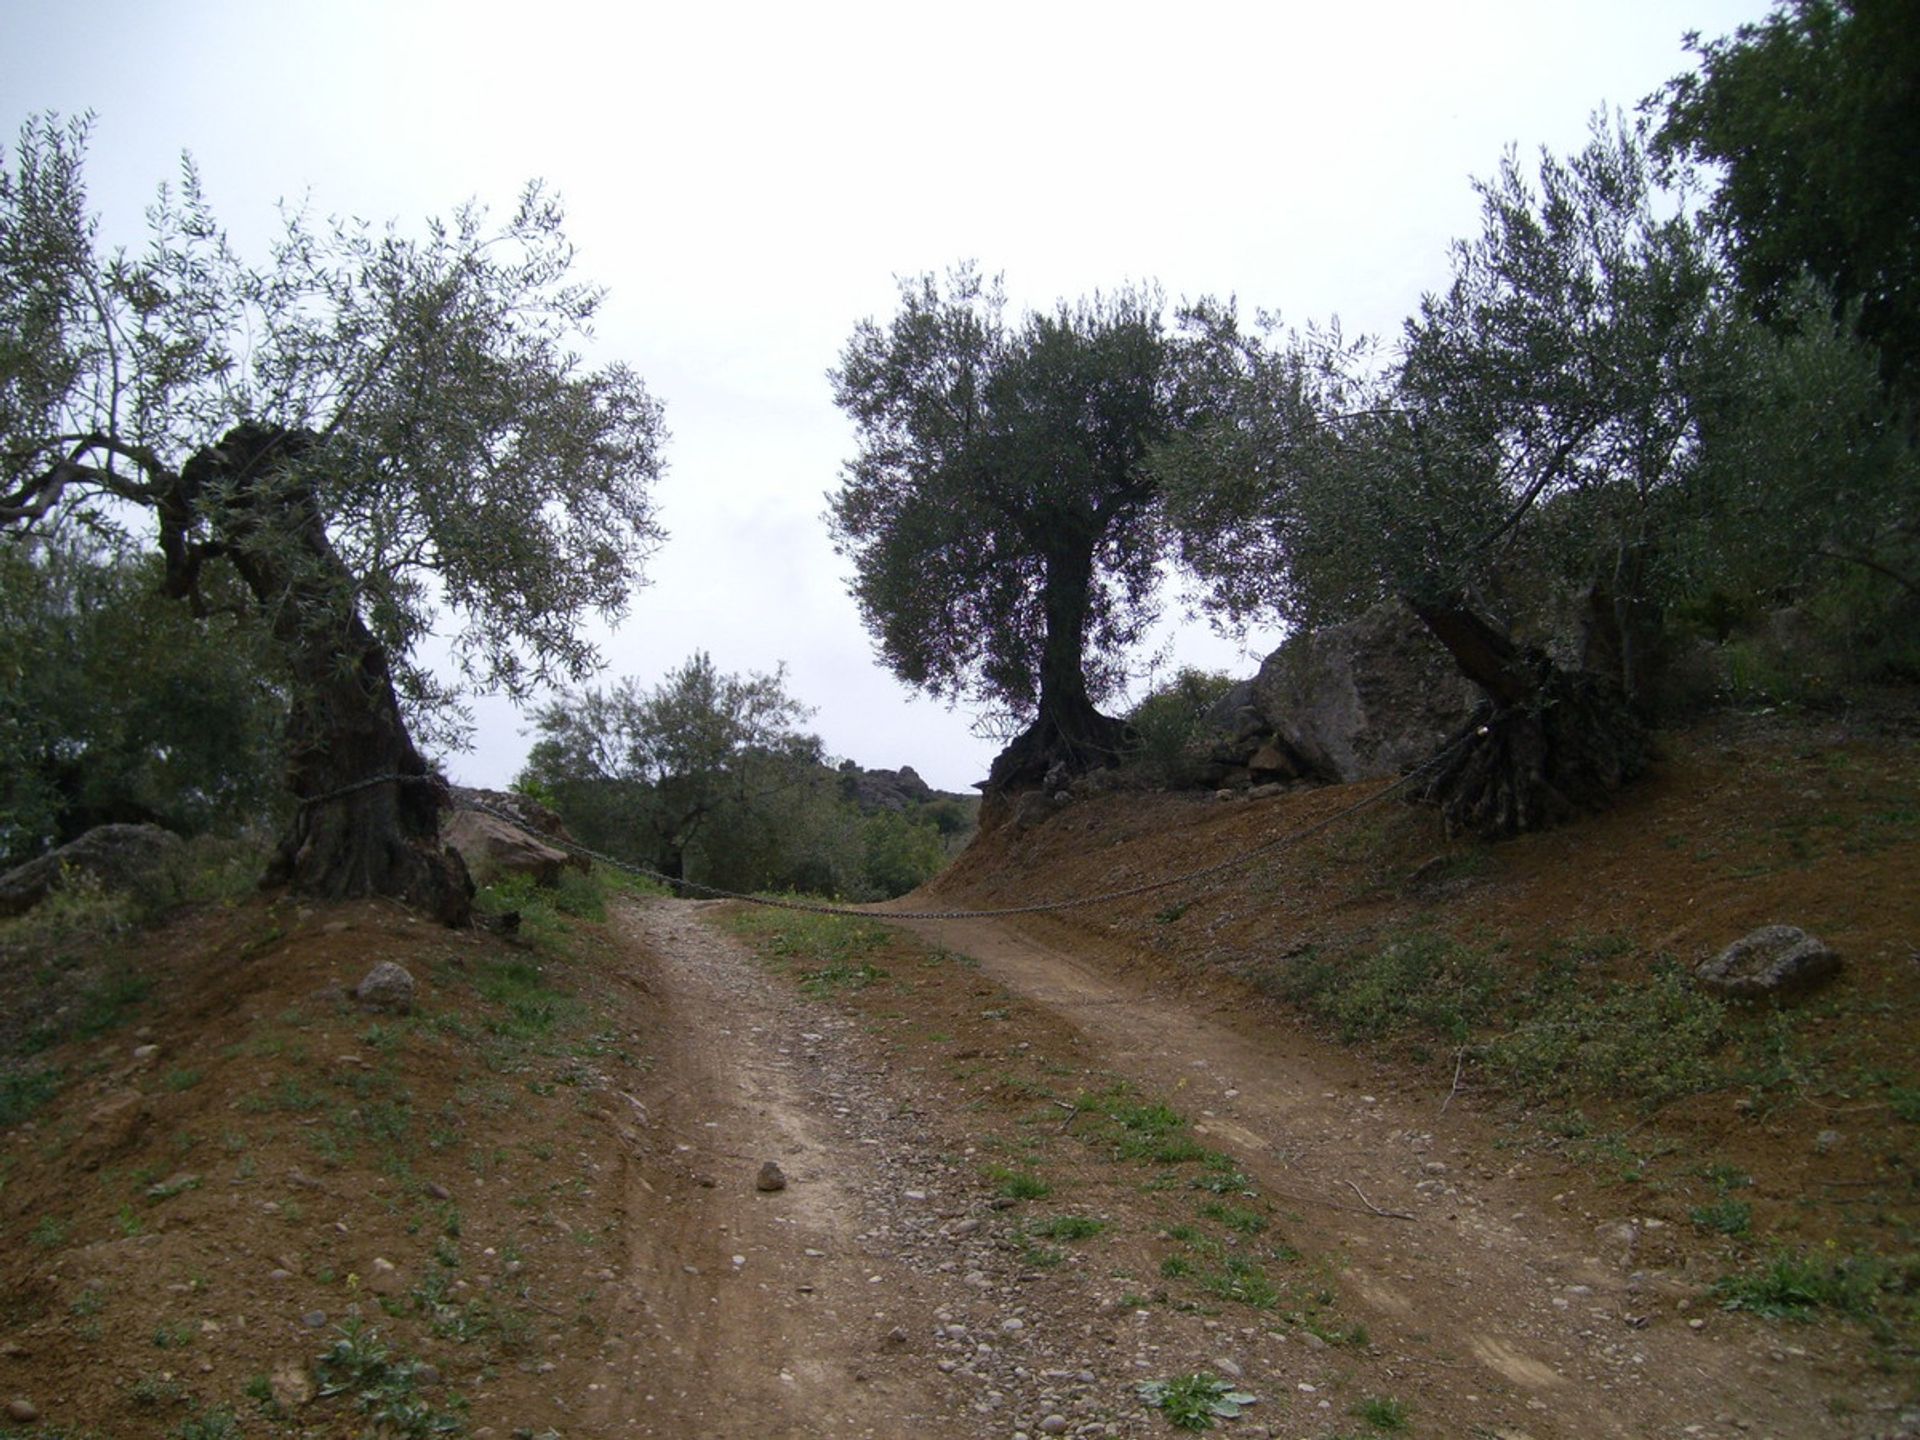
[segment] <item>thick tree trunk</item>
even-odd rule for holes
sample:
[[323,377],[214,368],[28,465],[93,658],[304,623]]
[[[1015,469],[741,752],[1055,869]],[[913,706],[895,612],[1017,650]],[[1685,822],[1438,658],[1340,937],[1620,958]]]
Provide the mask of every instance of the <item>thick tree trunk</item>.
[[1646,764],[1645,733],[1620,689],[1609,677],[1558,668],[1542,651],[1524,650],[1463,600],[1432,604],[1409,600],[1412,607],[1488,699],[1442,752],[1447,758],[1421,787],[1417,797],[1439,806],[1450,833],[1468,832],[1492,839],[1544,828],[1585,810],[1602,809]]
[[1084,667],[1085,627],[1094,567],[1091,544],[1049,554],[1043,597],[1046,631],[1042,654],[1038,711],[1034,722],[993,761],[986,789],[993,791],[1045,783],[1050,774],[1069,776],[1119,764],[1128,733],[1125,722],[1097,711],[1087,691]]
[[188,504],[211,483],[223,487],[221,552],[228,555],[266,613],[287,665],[292,695],[287,737],[289,786],[300,804],[266,880],[321,898],[393,897],[453,926],[470,920],[473,888],[462,861],[439,842],[439,816],[447,797],[408,736],[385,650],[357,613],[351,575],[330,542],[309,486],[287,476],[283,463],[304,447],[304,436],[266,427],[245,424],[183,467],[181,489]]

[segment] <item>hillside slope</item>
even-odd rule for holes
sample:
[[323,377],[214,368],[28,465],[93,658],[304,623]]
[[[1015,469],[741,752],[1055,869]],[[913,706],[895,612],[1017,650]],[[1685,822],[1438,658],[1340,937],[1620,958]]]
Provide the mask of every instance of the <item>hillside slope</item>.
[[[1920,1254],[1920,761],[1910,696],[1849,717],[1726,715],[1662,739],[1654,769],[1607,814],[1496,846],[1447,839],[1433,814],[1387,797],[1297,842],[1290,840],[1385,787],[1308,788],[1262,800],[1110,792],[1066,804],[1039,824],[995,826],[913,903],[1017,907],[1147,885],[1241,854],[1248,860],[1195,881],[1019,920],[1032,933],[1134,979],[1216,999],[1280,1033],[1308,1028],[1356,1045],[1386,1080],[1480,1109],[1509,1127],[1512,1145],[1561,1155],[1647,1217],[1661,1220],[1700,1273],[1734,1275],[1805,1258],[1827,1272],[1799,1287],[1877,1327],[1895,1349],[1913,1355]],[[1796,924],[1829,942],[1845,960],[1840,980],[1791,1008],[1724,1006],[1696,993],[1690,968],[1761,925]],[[1808,1313],[1790,1295],[1775,1308]]]

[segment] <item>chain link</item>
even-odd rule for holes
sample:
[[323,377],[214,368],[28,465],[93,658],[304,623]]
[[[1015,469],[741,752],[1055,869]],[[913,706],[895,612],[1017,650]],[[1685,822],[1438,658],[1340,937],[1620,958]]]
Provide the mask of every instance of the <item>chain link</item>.
[[[872,919],[932,921],[1002,918],[1056,912],[1116,902],[1195,882],[1238,867],[1264,855],[1293,846],[1408,788],[1449,760],[1454,752],[1488,730],[1489,720],[1469,729],[1412,771],[1358,801],[1320,819],[1221,860],[1171,876],[1080,897],[993,908],[907,911],[784,899],[729,890],[666,875],[661,871],[600,852],[561,837],[541,835],[543,842],[626,873],[711,898],[800,913]],[[434,776],[392,772],[368,778],[301,801],[304,809],[387,783],[415,783],[435,786],[447,795],[451,808],[475,811],[521,829],[524,823],[509,813],[474,799],[454,799],[451,788]]]
[[[711,898],[801,913],[873,919],[931,921],[1005,918],[1055,912],[1120,901],[1198,881],[1245,864],[1268,853],[1294,846],[1407,788],[1450,759],[1453,753],[1486,729],[1484,725],[1468,731],[1406,775],[1330,815],[1221,860],[1171,876],[1085,896],[1005,907],[943,910],[890,910],[775,898],[722,889],[682,879],[548,835],[543,840],[616,869]],[[521,823],[510,815],[482,803],[468,800],[459,805],[517,826]]]

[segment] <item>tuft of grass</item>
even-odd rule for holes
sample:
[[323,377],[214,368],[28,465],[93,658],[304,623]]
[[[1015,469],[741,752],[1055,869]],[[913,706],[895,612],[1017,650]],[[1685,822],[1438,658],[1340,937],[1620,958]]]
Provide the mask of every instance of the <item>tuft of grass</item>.
[[838,991],[862,989],[887,977],[887,972],[869,963],[863,962],[857,965],[838,963],[801,972],[801,987],[804,992],[815,999],[825,999]]
[[1377,1432],[1394,1433],[1406,1429],[1409,1422],[1409,1409],[1402,1401],[1389,1397],[1370,1396],[1355,1405],[1350,1413]]
[[998,1193],[1003,1197],[1015,1200],[1035,1200],[1044,1198],[1051,1193],[1051,1186],[1041,1175],[1031,1171],[1018,1171],[996,1166],[987,1168],[987,1178],[998,1187]]
[[0,1128],[6,1128],[25,1120],[51,1100],[61,1087],[63,1080],[62,1072],[54,1067],[0,1075]]
[[1697,1230],[1731,1236],[1746,1236],[1751,1232],[1752,1206],[1744,1201],[1724,1197],[1709,1204],[1693,1208],[1690,1212],[1690,1220]]
[[878,923],[858,918],[740,906],[721,913],[724,926],[747,941],[764,957],[783,962],[805,973],[843,969],[858,971],[865,957],[887,948],[893,940],[888,928]]
[[317,1360],[320,1398],[349,1397],[354,1409],[367,1417],[376,1433],[422,1440],[435,1435],[458,1432],[462,1428],[457,1410],[465,1406],[456,1396],[453,1410],[435,1410],[418,1393],[419,1362],[394,1354],[375,1331],[354,1321],[341,1328],[340,1337]]
[[1088,1239],[1102,1232],[1106,1227],[1106,1221],[1089,1217],[1062,1214],[1037,1223],[1029,1227],[1031,1233],[1058,1240],[1073,1241]]
[[1655,1105],[1712,1088],[1726,1081],[1726,1068],[1717,1058],[1728,1037],[1724,1005],[1696,989],[1682,967],[1664,960],[1644,983],[1611,985],[1603,994],[1563,993],[1530,1011],[1517,1027],[1479,1047],[1482,1060],[1515,1093],[1534,1102],[1597,1094]]
[[1822,1252],[1780,1251],[1756,1268],[1724,1277],[1714,1288],[1724,1309],[1750,1312],[1772,1319],[1807,1321],[1821,1309],[1866,1322],[1884,1339],[1920,1318],[1920,1254],[1892,1260],[1866,1253],[1842,1254],[1830,1247]]

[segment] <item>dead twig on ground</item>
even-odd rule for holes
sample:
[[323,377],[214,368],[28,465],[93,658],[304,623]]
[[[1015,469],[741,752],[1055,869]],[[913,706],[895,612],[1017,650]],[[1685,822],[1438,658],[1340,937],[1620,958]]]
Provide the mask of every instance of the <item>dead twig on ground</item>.
[[1450,1091],[1440,1109],[1439,1114],[1443,1117],[1458,1092],[1466,1048],[1463,1044],[1457,1051],[1456,1060],[1456,1066]]
[[1351,1188],[1370,1212],[1384,1218],[1393,1218],[1411,1221],[1417,1218],[1412,1213],[1383,1210],[1375,1206],[1371,1202],[1354,1182],[1349,1180],[1344,1182]]

